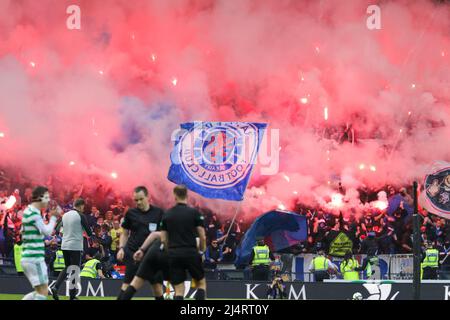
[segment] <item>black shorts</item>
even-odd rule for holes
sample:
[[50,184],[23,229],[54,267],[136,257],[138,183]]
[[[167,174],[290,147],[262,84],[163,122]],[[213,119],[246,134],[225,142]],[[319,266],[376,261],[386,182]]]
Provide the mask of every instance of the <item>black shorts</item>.
[[81,257],[82,253],[81,251],[63,250],[62,249],[64,258],[65,266],[67,267],[71,266],[71,265],[80,267],[81,265]]
[[171,284],[176,285],[180,284],[186,280],[186,271],[188,271],[193,279],[197,281],[203,279],[205,275],[202,262],[202,257],[198,254],[193,255],[169,255],[169,268],[170,266],[169,275],[171,280]]
[[123,282],[126,284],[130,284],[131,283],[139,268],[140,264],[139,262],[135,262],[133,258],[133,256],[135,252],[130,251],[129,249],[125,248],[124,251],[125,251],[124,262],[126,268]]
[[142,261],[136,274],[136,276],[143,279],[148,281],[152,284],[160,283],[162,284],[164,280],[170,280],[169,268],[169,264],[167,254],[159,251],[159,249],[157,253],[153,250],[146,253]]

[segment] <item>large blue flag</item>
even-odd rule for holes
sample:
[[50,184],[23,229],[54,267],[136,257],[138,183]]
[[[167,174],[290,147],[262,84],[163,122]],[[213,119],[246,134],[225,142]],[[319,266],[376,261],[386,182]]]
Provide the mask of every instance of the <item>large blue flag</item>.
[[254,165],[256,162],[259,149],[267,124],[259,123],[229,122],[191,122],[182,124],[174,139],[175,143],[174,148],[171,154],[171,165],[168,175],[168,179],[177,184],[183,184],[189,189],[207,198],[211,198],[240,201],[242,200]]
[[278,210],[274,210],[264,214],[256,219],[255,221],[245,234],[239,246],[236,251],[236,258],[235,265],[238,266],[246,265],[250,262],[251,252],[256,243],[257,238],[265,237],[266,241],[271,243],[272,250],[277,251],[290,247],[300,242],[307,240],[307,236],[308,230],[306,217],[292,212]]

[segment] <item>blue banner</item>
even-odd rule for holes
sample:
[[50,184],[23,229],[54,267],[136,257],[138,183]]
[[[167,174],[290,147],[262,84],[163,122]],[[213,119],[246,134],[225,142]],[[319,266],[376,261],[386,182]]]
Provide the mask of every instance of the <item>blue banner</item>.
[[408,204],[403,196],[399,194],[389,197],[388,202],[387,214],[390,216],[393,216],[395,212],[400,206],[401,202],[403,202],[403,206],[406,211],[408,215],[412,215],[414,209]]
[[229,122],[190,122],[181,124],[181,128],[174,138],[175,142],[174,148],[171,154],[171,165],[168,175],[168,179],[177,184],[183,184],[190,190],[208,198],[242,201],[253,167],[256,162],[259,149],[267,124],[259,123]]
[[257,238],[264,237],[265,239],[271,246],[272,251],[278,251],[292,246],[300,242],[307,240],[307,232],[308,230],[306,217],[295,213],[277,210],[275,211],[271,211],[257,218],[255,221],[245,234],[239,247],[237,248],[236,253],[237,257],[235,263],[236,266],[240,266],[248,264],[250,262],[251,252],[256,243]]

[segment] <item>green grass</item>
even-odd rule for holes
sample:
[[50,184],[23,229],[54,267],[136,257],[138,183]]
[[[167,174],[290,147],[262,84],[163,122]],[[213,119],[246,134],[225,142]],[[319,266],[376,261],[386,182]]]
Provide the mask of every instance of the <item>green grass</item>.
[[[12,294],[0,294],[0,300],[20,300],[22,299],[24,295]],[[118,298],[114,297],[80,297],[77,299],[82,300],[115,300]],[[132,300],[155,300],[152,298],[135,298]],[[60,296],[60,300],[69,300],[69,297],[64,296]],[[54,299],[50,296],[49,295],[48,300],[52,300]]]
[[[0,294],[0,300],[20,300],[22,299],[24,295],[14,294]],[[79,300],[115,300],[118,298],[116,297],[78,297]],[[148,298],[136,297],[138,298],[133,298],[133,300],[154,300],[154,298]],[[247,300],[245,299],[226,299],[210,298],[207,300]],[[59,295],[60,300],[69,300],[69,297]],[[54,300],[50,295],[47,300]],[[192,299],[186,299],[189,300],[194,300]]]

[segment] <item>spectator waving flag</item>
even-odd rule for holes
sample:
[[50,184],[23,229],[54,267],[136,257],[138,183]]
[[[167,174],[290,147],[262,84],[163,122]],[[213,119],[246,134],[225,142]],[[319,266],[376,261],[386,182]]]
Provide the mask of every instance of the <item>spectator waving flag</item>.
[[280,210],[275,210],[266,213],[258,217],[247,231],[244,236],[239,246],[236,251],[236,257],[235,264],[237,267],[246,265],[250,262],[251,252],[256,242],[257,238],[264,237],[266,242],[270,244],[272,251],[277,251],[288,248],[301,242],[307,240],[308,232],[308,227],[306,217],[292,212]]
[[207,198],[212,198],[238,201],[242,200],[254,165],[256,161],[259,149],[267,124],[259,123],[233,122],[190,122],[181,124],[181,129],[176,133],[174,149],[171,154],[171,165],[168,175],[168,179],[177,184],[183,184],[189,189]]
[[430,173],[425,177],[424,186],[424,190],[421,194],[419,200],[420,205],[429,212],[450,220],[450,163],[442,162],[438,162],[432,169]]

